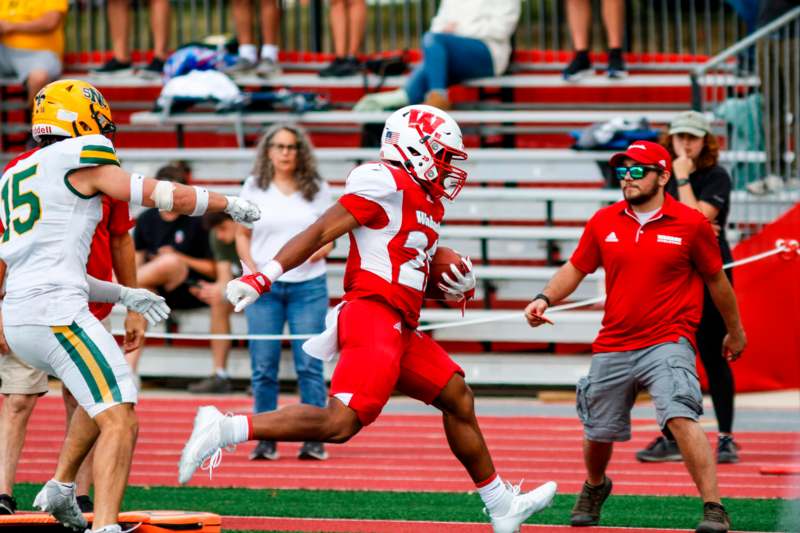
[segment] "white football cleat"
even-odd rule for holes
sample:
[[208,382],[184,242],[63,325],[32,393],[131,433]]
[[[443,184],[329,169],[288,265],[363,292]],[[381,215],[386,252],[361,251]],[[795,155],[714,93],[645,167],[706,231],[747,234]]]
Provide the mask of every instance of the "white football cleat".
[[71,487],[66,487],[57,481],[50,479],[43,487],[35,498],[33,506],[40,510],[51,514],[63,525],[68,528],[78,531],[83,531],[87,528],[88,524],[79,507],[76,499],[75,484],[73,483]]
[[[209,470],[210,477],[214,468],[220,464],[223,445],[221,433],[220,422],[226,417],[219,410],[212,406],[204,406],[199,408],[196,415],[192,434],[184,447],[179,464],[179,483],[184,484],[190,480],[198,467]],[[208,460],[207,466],[201,466]]]
[[550,506],[557,490],[557,483],[550,481],[529,492],[523,494],[519,494],[521,484],[509,488],[515,493],[509,508],[506,514],[502,516],[494,516],[490,515],[494,533],[515,533],[519,531],[522,524],[532,515]]

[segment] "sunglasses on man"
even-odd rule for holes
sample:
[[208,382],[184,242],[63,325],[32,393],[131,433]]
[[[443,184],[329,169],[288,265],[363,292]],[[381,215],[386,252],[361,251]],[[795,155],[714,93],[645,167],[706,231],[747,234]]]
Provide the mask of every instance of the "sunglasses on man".
[[662,167],[642,165],[634,165],[629,167],[623,166],[614,167],[617,179],[621,181],[625,179],[628,173],[632,179],[637,180],[643,179],[646,175],[648,171],[662,171]]

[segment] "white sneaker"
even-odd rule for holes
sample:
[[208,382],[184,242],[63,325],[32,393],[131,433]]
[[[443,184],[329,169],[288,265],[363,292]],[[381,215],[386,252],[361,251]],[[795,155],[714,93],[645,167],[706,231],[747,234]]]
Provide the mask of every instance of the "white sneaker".
[[183,450],[179,465],[179,483],[186,484],[192,477],[197,468],[202,466],[205,461],[209,460],[208,465],[202,468],[209,470],[210,477],[214,467],[218,466],[221,460],[221,453],[223,448],[220,423],[225,417],[219,410],[212,406],[203,406],[198,409],[194,423],[193,431]]
[[408,96],[405,89],[401,88],[391,91],[387,91],[369,94],[361,98],[354,106],[353,111],[360,112],[371,112],[382,111],[388,109],[394,110],[409,104]]
[[508,511],[505,515],[496,517],[490,515],[494,533],[515,533],[519,531],[521,525],[533,514],[550,506],[556,492],[557,486],[556,482],[550,481],[540,486],[534,490],[523,494],[519,494],[521,484],[510,488],[515,493]]
[[76,500],[75,485],[71,487],[65,487],[61,484],[51,479],[44,486],[37,495],[34,501],[34,507],[51,514],[62,524],[66,527],[78,531],[84,531],[89,524],[81,512]]
[[115,524],[113,525],[109,525],[104,527],[100,529],[92,530],[87,529],[85,533],[124,533],[119,524]]

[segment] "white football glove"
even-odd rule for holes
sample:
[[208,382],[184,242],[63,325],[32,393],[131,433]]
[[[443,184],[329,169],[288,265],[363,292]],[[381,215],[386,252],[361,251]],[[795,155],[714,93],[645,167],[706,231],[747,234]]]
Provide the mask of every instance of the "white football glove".
[[228,203],[223,212],[229,214],[234,221],[243,225],[248,228],[252,228],[252,222],[259,220],[261,215],[260,210],[254,203],[236,196],[226,196]]
[[469,292],[473,291],[476,285],[476,279],[473,272],[473,266],[469,257],[462,257],[462,263],[467,269],[466,274],[462,273],[460,269],[455,265],[451,265],[452,278],[446,273],[442,274],[443,282],[438,283],[438,287],[442,290],[449,299],[460,301],[461,300],[472,296]]
[[137,312],[143,315],[150,325],[154,326],[169,316],[170,310],[163,297],[146,289],[136,288],[131,288],[122,286],[120,293],[120,303],[130,310]]
[[234,311],[239,312],[257,300],[264,292],[268,292],[271,287],[271,281],[262,273],[256,272],[232,280],[227,283],[226,290],[226,297],[231,304],[234,305]]

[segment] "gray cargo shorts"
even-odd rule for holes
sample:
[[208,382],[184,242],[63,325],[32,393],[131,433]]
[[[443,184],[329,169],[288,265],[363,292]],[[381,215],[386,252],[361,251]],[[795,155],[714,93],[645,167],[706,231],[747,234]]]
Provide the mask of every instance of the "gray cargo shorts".
[[33,70],[43,70],[47,72],[51,80],[55,80],[61,75],[62,69],[62,64],[60,58],[54,53],[50,51],[24,50],[0,45],[0,76],[5,77],[12,77],[21,83],[25,82]]
[[703,412],[701,390],[695,364],[695,353],[688,340],[682,338],[677,342],[662,343],[639,350],[619,352],[598,353],[592,357],[589,375],[581,378],[577,385],[577,412],[584,426],[584,435],[589,440],[601,442],[628,441],[631,437],[631,422],[630,413],[639,390],[648,390],[655,406],[658,425],[663,429],[670,419],[681,417],[697,421]]

